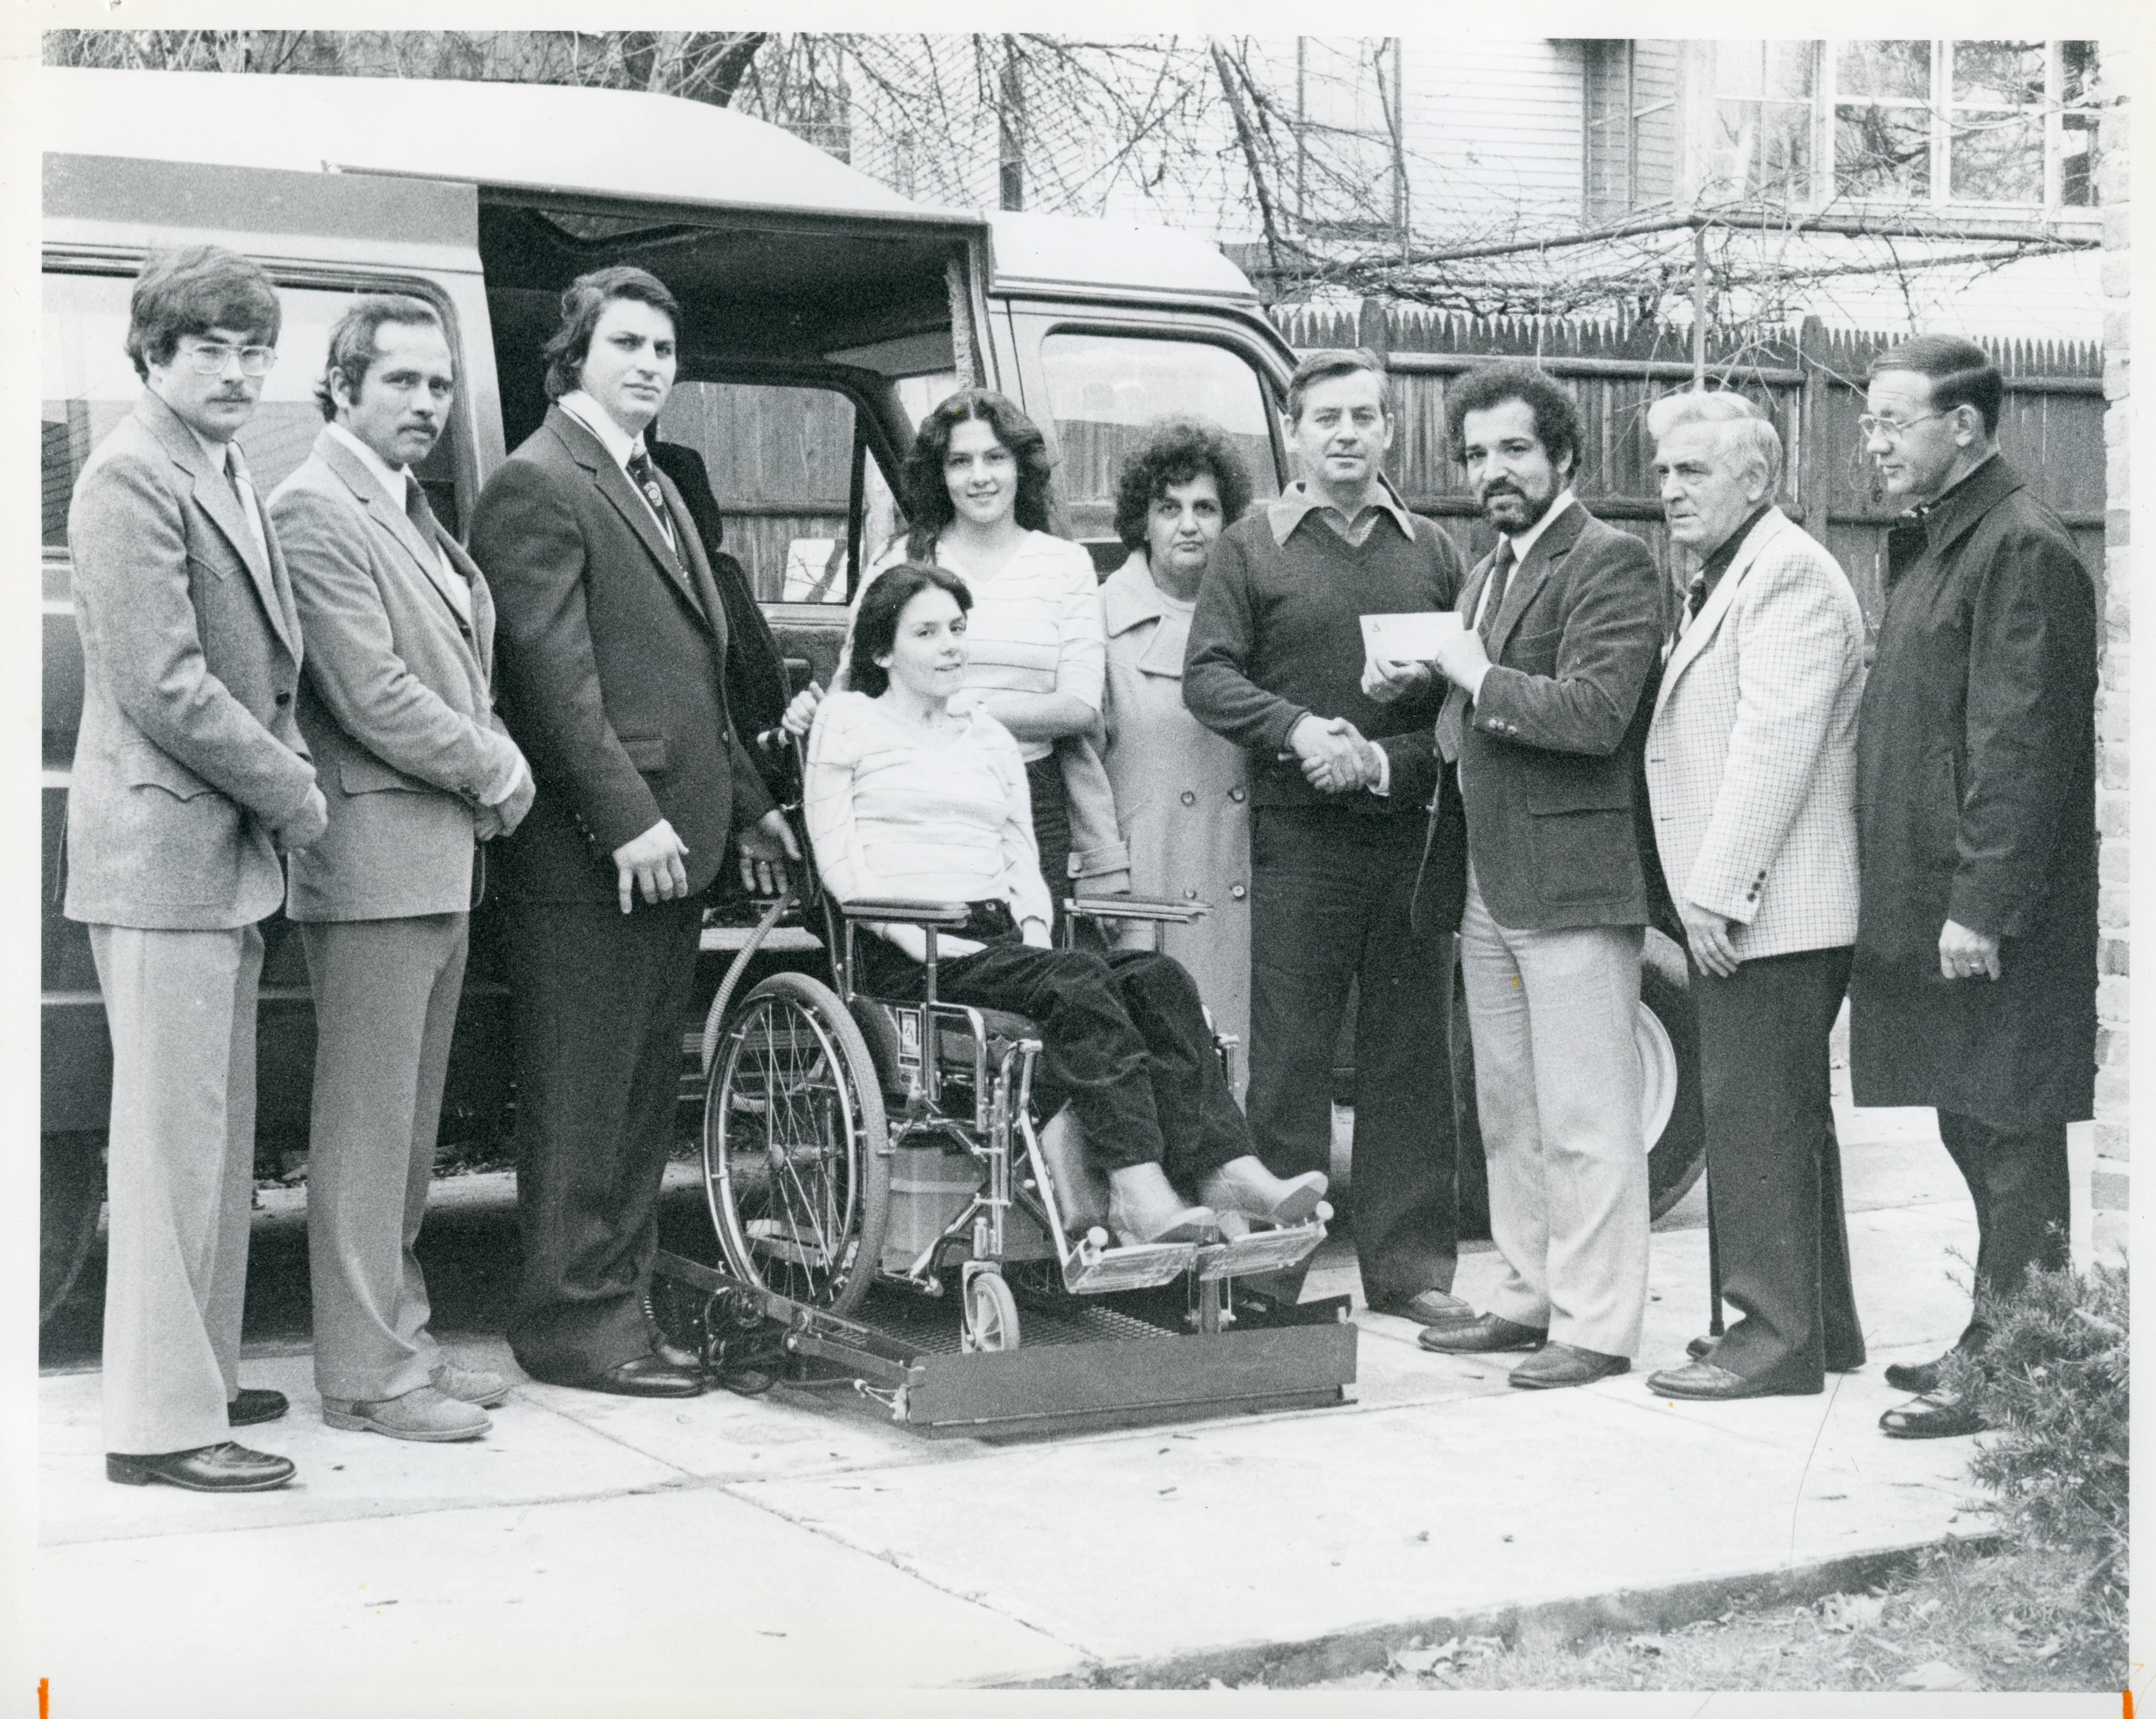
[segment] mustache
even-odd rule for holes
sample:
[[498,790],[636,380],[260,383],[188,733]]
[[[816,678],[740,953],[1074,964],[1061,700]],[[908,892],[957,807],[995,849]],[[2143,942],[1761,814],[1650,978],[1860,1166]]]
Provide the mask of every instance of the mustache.
[[1509,480],[1502,479],[1492,481],[1485,486],[1481,493],[1485,499],[1499,495],[1510,495],[1522,500],[1527,500],[1524,491]]

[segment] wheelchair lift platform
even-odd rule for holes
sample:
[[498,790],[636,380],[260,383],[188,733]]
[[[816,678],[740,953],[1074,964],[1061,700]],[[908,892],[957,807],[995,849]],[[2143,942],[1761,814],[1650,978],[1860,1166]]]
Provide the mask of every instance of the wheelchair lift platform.
[[745,1363],[770,1369],[780,1389],[844,1390],[882,1406],[895,1421],[925,1435],[1011,1439],[1247,1413],[1331,1406],[1353,1398],[1358,1333],[1343,1296],[1287,1306],[1246,1291],[1223,1293],[1216,1280],[1118,1296],[1115,1306],[1095,1299],[1025,1298],[1024,1343],[996,1352],[967,1352],[948,1301],[879,1287],[850,1317],[839,1317],[665,1250],[654,1266],[668,1307],[661,1326],[700,1349],[708,1370],[720,1376]]

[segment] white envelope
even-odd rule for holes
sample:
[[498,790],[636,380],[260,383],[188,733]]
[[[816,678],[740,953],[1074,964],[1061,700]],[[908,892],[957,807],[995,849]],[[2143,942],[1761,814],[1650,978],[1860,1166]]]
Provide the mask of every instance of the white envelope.
[[1435,610],[1408,613],[1368,614],[1360,617],[1368,661],[1383,659],[1408,662],[1434,662],[1441,642],[1462,630],[1464,623],[1460,615],[1454,611]]

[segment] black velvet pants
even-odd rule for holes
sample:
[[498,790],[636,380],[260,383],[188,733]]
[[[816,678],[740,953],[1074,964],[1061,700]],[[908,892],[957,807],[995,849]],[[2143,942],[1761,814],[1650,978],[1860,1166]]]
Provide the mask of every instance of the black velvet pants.
[[[1194,981],[1173,959],[1152,952],[1043,949],[1023,944],[1003,903],[973,903],[973,919],[959,935],[986,942],[977,953],[938,959],[937,1000],[1022,1013],[1038,1024],[1044,1048],[1036,1081],[1047,1114],[1067,1100],[1084,1133],[1087,1152],[1103,1172],[1159,1162],[1172,1182],[1188,1193],[1212,1169],[1252,1152],[1249,1131],[1225,1080]],[[864,933],[856,943],[860,987],[870,996],[914,1000],[921,995],[925,968],[878,936]]]

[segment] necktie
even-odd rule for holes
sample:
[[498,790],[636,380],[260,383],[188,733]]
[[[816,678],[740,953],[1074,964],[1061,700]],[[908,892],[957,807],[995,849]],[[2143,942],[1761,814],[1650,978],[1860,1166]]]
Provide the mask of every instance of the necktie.
[[640,446],[632,455],[627,464],[628,475],[646,501],[660,528],[670,547],[679,552],[664,493],[659,483],[655,469],[647,453]]
[[1507,592],[1510,575],[1514,565],[1512,540],[1507,536],[1501,539],[1496,552],[1489,582],[1489,591],[1478,629],[1486,650],[1490,649],[1496,631],[1497,620]]
[[470,596],[468,584],[442,547],[436,521],[423,486],[415,475],[408,471],[405,479],[405,512],[422,540],[434,555],[444,577],[444,583],[460,622],[468,623],[470,619]]
[[226,444],[225,470],[228,483],[239,504],[240,511],[255,547],[267,561],[266,542],[252,484],[245,469],[244,458],[236,442]]
[[[1476,628],[1487,652],[1496,634],[1497,619],[1507,590],[1513,560],[1511,539],[1501,538],[1486,587],[1486,594]],[[1465,689],[1455,684],[1450,689],[1435,724],[1435,739],[1441,757],[1448,763],[1458,760],[1470,698]]]
[[1687,588],[1684,612],[1677,623],[1675,637],[1681,638],[1697,618],[1707,599],[1708,590],[1705,574],[1703,571],[1694,575]]

